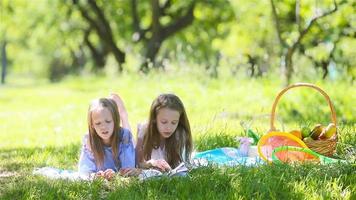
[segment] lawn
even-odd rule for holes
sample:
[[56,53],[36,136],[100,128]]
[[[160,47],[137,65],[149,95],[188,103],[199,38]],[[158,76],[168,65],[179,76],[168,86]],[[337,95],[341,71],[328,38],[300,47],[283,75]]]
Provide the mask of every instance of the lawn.
[[[166,178],[142,182],[134,178],[117,177],[111,182],[96,180],[92,182],[72,182],[64,180],[52,180],[32,175],[33,168],[47,166],[75,170],[79,156],[81,138],[87,132],[87,110],[90,101],[94,98],[107,96],[111,92],[119,93],[126,105],[134,136],[136,132],[136,124],[146,120],[151,102],[160,93],[173,92],[181,98],[188,114],[193,134],[195,149],[200,151],[227,146],[237,147],[236,136],[245,135],[240,123],[244,122],[262,136],[269,128],[269,114],[275,97],[282,88],[281,83],[270,78],[252,79],[225,77],[218,79],[208,79],[202,75],[188,76],[163,75],[159,74],[146,76],[126,74],[115,77],[101,77],[69,78],[59,83],[50,84],[43,82],[24,84],[10,83],[0,88],[0,199],[190,199],[356,199],[356,114],[356,100],[355,85],[344,82],[320,81],[314,82],[328,93],[336,109],[339,129],[339,139],[336,156],[348,160],[350,164],[316,165],[267,165],[256,167],[245,167],[225,168],[207,167],[194,169],[188,177]],[[324,98],[316,92],[303,88],[290,90],[282,99],[277,108],[278,118],[277,128],[288,130],[296,129],[305,124],[313,125],[319,123],[326,125],[330,122],[330,111]]]

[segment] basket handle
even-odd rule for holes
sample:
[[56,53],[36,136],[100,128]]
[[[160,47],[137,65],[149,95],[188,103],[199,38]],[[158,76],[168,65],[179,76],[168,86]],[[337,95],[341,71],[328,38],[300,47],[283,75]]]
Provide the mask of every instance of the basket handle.
[[285,88],[281,91],[279,93],[275,99],[275,100],[272,107],[271,116],[270,127],[270,131],[275,131],[276,129],[274,125],[275,117],[275,113],[276,107],[280,98],[281,98],[283,94],[289,90],[289,89],[299,87],[307,87],[312,88],[316,90],[322,94],[325,98],[326,99],[328,104],[331,111],[331,117],[332,121],[335,125],[336,127],[337,122],[336,117],[336,113],[331,101],[327,93],[317,86],[309,83],[295,83]]

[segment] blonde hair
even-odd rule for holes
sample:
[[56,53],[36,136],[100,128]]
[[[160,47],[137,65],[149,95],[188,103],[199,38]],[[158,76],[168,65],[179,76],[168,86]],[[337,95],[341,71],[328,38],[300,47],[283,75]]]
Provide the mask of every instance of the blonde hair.
[[113,158],[117,167],[120,165],[118,158],[117,160],[118,154],[119,142],[121,139],[119,134],[121,130],[120,123],[120,116],[118,112],[118,108],[116,104],[112,99],[105,98],[101,98],[93,101],[90,105],[88,111],[88,122],[89,138],[89,142],[90,148],[94,156],[95,164],[96,162],[97,167],[102,167],[104,162],[104,144],[102,140],[98,135],[94,127],[92,117],[92,112],[100,108],[107,108],[111,114],[113,119],[114,127],[113,133],[110,139],[110,145],[112,149],[113,154]]
[[184,106],[181,100],[176,95],[172,94],[161,94],[154,100],[151,106],[149,117],[148,125],[146,131],[144,135],[143,144],[143,152],[145,160],[151,159],[151,155],[153,148],[157,149],[161,143],[160,138],[160,134],[157,127],[156,118],[159,110],[163,108],[168,108],[179,112],[180,115],[178,125],[175,131],[169,138],[165,139],[165,146],[167,162],[173,167],[175,167],[184,160],[188,161],[190,157],[193,147],[192,142],[192,138],[190,126]]

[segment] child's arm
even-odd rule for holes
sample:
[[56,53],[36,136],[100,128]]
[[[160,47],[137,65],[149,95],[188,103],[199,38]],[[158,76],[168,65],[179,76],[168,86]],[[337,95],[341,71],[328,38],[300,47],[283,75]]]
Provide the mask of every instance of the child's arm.
[[[140,161],[140,159],[138,159],[138,167],[141,168],[145,169],[152,168],[156,168],[160,170],[161,171],[170,171],[171,169],[170,165],[163,159],[155,160],[156,159],[151,159],[147,161],[145,161],[142,157]],[[140,152],[136,153],[139,154],[140,154]],[[138,154],[137,156],[139,156]]]
[[144,130],[146,125],[138,124],[137,129],[137,134],[136,153],[136,159],[137,157],[136,163],[137,163],[139,168],[147,169],[150,168],[157,168],[161,171],[167,171],[171,170],[171,168],[169,164],[164,160],[163,159],[157,160],[153,159],[146,161],[145,161],[144,157],[143,146],[143,142]]
[[161,171],[167,171],[165,172],[172,170],[170,166],[167,162],[166,160],[162,159],[154,160],[156,159],[150,159],[152,160],[148,160],[146,163],[155,168],[157,168]]
[[78,165],[78,171],[81,173],[89,173],[87,174],[95,173],[97,170],[94,158],[90,151],[90,150],[87,146],[87,135],[86,135],[83,140],[83,143],[80,157]]
[[140,174],[141,170],[135,168],[135,161],[136,163],[135,155],[135,151],[134,146],[132,140],[132,135],[130,131],[126,129],[123,129],[122,137],[123,139],[121,144],[120,145],[120,154],[119,156],[121,164],[121,169],[119,170],[119,174],[123,176],[136,176]]
[[109,98],[113,99],[116,103],[117,104],[120,117],[122,125],[122,127],[127,129],[131,131],[131,129],[128,118],[128,114],[124,105],[124,103],[122,99],[121,99],[119,95],[113,93],[111,94],[110,94]]
[[119,157],[121,165],[121,168],[135,168],[135,151],[132,138],[132,135],[130,131],[126,129],[122,129],[121,132],[122,136],[122,140],[119,147]]

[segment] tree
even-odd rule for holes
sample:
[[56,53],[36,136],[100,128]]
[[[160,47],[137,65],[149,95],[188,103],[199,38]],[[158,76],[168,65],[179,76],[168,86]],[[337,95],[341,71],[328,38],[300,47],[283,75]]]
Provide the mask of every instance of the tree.
[[[73,4],[77,5],[78,8],[84,19],[88,22],[89,26],[85,32],[84,40],[86,44],[90,50],[93,56],[95,61],[99,66],[103,66],[105,62],[105,58],[109,51],[113,54],[118,64],[118,68],[120,72],[123,70],[122,65],[125,61],[125,53],[116,45],[116,41],[111,27],[109,21],[105,15],[102,8],[101,9],[95,0],[87,0],[87,4],[83,5],[77,0],[73,0]],[[89,39],[89,35],[92,30],[95,30],[97,34],[100,39],[102,47],[101,46],[102,50],[96,49]]]
[[308,22],[306,27],[302,27],[301,21],[300,8],[300,0],[296,1],[295,8],[295,21],[298,31],[298,37],[291,43],[289,45],[283,37],[283,31],[281,27],[280,20],[278,16],[278,12],[274,0],[270,0],[271,4],[272,11],[272,15],[275,23],[275,27],[280,44],[282,49],[284,61],[283,63],[284,73],[287,83],[289,83],[294,70],[293,67],[293,55],[301,43],[304,37],[309,33],[311,29],[317,22],[319,20],[337,11],[338,6],[335,0],[333,2],[334,8],[321,14],[317,14]]
[[[141,66],[140,70],[144,72],[148,72],[149,68],[149,63],[155,63],[158,52],[161,47],[163,42],[178,32],[190,25],[191,25],[194,19],[194,10],[196,5],[196,1],[189,1],[181,5],[177,2],[170,0],[166,0],[162,5],[159,0],[150,0],[151,18],[149,26],[146,28],[142,28],[140,21],[140,17],[138,13],[138,5],[137,0],[131,0],[132,10],[133,25],[135,32],[136,41],[142,41],[145,43],[144,54],[144,60]],[[164,17],[169,22],[162,23]],[[176,3],[176,5],[172,4]]]
[[[162,45],[161,49],[163,56],[174,61],[178,66],[191,65],[196,67],[200,66],[210,77],[215,78],[219,77],[219,67],[226,57],[226,53],[222,49],[228,44],[222,44],[231,31],[233,25],[237,23],[235,15],[230,2],[226,0],[215,0],[213,1],[199,1],[195,7],[194,12],[194,20],[192,24],[183,31],[178,32],[175,36],[166,41],[164,45]],[[234,50],[236,53],[236,46],[234,46]]]
[[[352,60],[348,56],[352,52],[349,52],[351,48],[347,48],[344,44],[346,40],[351,40],[350,46],[352,46],[352,38],[356,38],[355,35],[355,28],[352,22],[352,15],[353,11],[352,9],[353,5],[342,2],[339,2],[338,7],[338,12],[334,14],[332,19],[322,22],[317,22],[312,29],[313,34],[310,34],[304,38],[303,43],[299,47],[299,52],[304,55],[308,57],[312,62],[316,68],[320,68],[322,71],[322,78],[325,79],[329,74],[329,70],[332,65],[336,67],[336,69],[341,70],[341,66],[345,65],[348,71],[352,64]],[[318,35],[316,37],[312,35]]]

